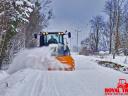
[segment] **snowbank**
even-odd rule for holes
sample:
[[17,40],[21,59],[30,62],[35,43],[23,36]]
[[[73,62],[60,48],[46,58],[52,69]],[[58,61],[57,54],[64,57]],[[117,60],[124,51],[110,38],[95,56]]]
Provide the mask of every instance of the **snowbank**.
[[128,58],[125,56],[116,56],[116,58],[114,60],[112,55],[108,55],[103,58],[98,57],[94,57],[95,60],[103,61],[107,61],[117,63],[123,66],[127,66],[128,68],[128,59],[127,61]]
[[[102,57],[101,58],[102,54],[101,56],[98,55],[94,56],[86,56],[92,59],[92,61],[96,62],[100,65],[104,67],[107,67],[118,71],[122,72],[126,74],[128,74],[128,65],[127,61],[128,61],[126,56],[117,56],[115,57],[117,58],[113,59],[112,55],[106,55]],[[125,60],[126,62],[127,63],[124,62]]]
[[0,71],[0,81],[8,76],[10,75],[6,73],[8,72],[3,71]]
[[10,64],[8,71],[9,74],[11,74],[18,71],[19,70],[27,68],[30,68],[44,70],[48,70],[48,68],[55,68],[57,69],[62,68],[62,69],[66,67],[66,65],[62,64],[58,61],[56,59],[54,56],[51,56],[50,48],[48,47],[45,47],[41,48],[29,49],[29,50],[27,49],[19,53],[15,58],[12,63],[13,64]]

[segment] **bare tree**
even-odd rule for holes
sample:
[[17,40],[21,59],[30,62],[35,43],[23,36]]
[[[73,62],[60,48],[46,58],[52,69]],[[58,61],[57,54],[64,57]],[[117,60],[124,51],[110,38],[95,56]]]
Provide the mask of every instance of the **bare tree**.
[[114,50],[115,51],[113,55],[113,60],[115,58],[115,54],[120,52],[118,52],[118,49],[121,48],[120,34],[121,23],[122,19],[122,14],[124,3],[125,0],[115,0],[113,1],[114,5],[114,13],[113,13],[115,18],[115,22],[114,31],[114,40],[115,38],[114,43],[115,41],[114,45],[115,43]]
[[95,52],[98,52],[99,42],[100,37],[100,33],[102,30],[104,25],[104,21],[102,16],[97,16],[93,18],[90,22],[91,22],[91,26],[93,30],[94,35],[95,47]]
[[124,6],[122,14],[122,17],[123,21],[122,19],[121,30],[121,45],[124,51],[124,55],[128,55],[127,51],[128,47],[128,41],[127,43],[128,39],[128,9],[127,11],[128,7],[128,1],[127,1]]
[[[121,43],[120,38],[121,40],[120,35],[121,35],[120,33],[121,29],[120,31],[121,27],[122,21],[122,15],[123,9],[125,2],[125,0],[107,0],[105,6],[105,11],[109,17],[108,24],[109,28],[108,26],[109,30],[109,35],[110,33],[109,37],[110,35],[109,39],[110,38],[109,52],[111,55],[112,51],[112,41],[114,45],[113,51],[114,51],[113,59],[114,57],[115,59],[115,54],[118,53],[118,49],[121,48]],[[112,39],[113,38],[115,39]]]
[[108,29],[109,35],[109,52],[111,55],[112,51],[112,39],[114,31],[114,23],[115,25],[114,20],[115,22],[114,17],[115,19],[113,11],[114,7],[113,2],[112,0],[108,0],[107,2],[106,0],[105,9],[105,14],[106,12],[109,18],[107,19],[109,19],[108,22],[108,27],[109,31]]

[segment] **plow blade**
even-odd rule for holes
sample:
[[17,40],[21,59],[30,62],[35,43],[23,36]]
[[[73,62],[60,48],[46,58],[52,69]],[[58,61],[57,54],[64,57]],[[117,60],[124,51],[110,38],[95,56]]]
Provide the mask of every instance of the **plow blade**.
[[65,64],[66,67],[62,68],[56,68],[58,69],[54,68],[48,68],[49,71],[55,71],[53,70],[59,71],[57,70],[62,71],[71,71],[75,70],[75,66],[74,59],[70,56],[57,56],[56,59],[63,64]]

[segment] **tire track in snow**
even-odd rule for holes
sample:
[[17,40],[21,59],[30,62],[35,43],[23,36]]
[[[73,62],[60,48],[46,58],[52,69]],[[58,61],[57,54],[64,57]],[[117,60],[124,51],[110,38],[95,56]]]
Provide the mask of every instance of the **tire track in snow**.
[[56,95],[53,96],[61,96],[59,92],[59,88],[58,90],[57,85],[55,82],[55,77],[54,79],[51,75],[51,81]]
[[33,88],[33,84],[36,82],[37,78],[34,78],[38,76],[36,72],[34,73],[29,73],[24,80],[23,83],[19,82],[15,84],[9,92],[6,92],[8,93],[4,96],[10,96],[11,93],[11,96],[32,96],[31,93],[32,90],[31,89]]
[[45,75],[47,74],[47,82],[45,83],[46,85],[45,84],[45,89],[41,96],[61,96],[58,91],[58,89],[56,89],[56,86],[54,82],[54,78],[53,80],[51,73],[52,75],[52,72],[47,72]]
[[[54,77],[50,76],[52,77],[51,81],[52,80],[55,87],[56,87],[56,91],[58,92],[59,96],[88,96],[92,96],[90,95],[89,94],[91,94],[92,92],[88,90],[87,86],[82,83],[79,82],[83,82],[79,79],[79,77],[78,75],[76,79],[76,75],[72,75],[75,73],[73,72],[68,73],[70,74],[59,73]],[[87,92],[88,94],[89,95],[87,95]],[[54,96],[56,96],[55,94]]]
[[44,77],[44,76],[41,75],[43,74],[36,74],[38,75],[34,78],[36,78],[34,84],[33,84],[30,94],[31,92],[30,96],[39,96],[41,89],[42,88],[45,86],[41,86],[41,83],[45,82],[43,81]]
[[[23,91],[28,90],[28,85],[29,86],[32,86],[30,87],[29,88],[29,89],[28,93],[26,95],[26,91],[25,94],[25,95],[22,94],[21,96],[42,96],[45,91],[46,91],[46,87],[48,83],[48,77],[45,73],[47,72],[43,72],[39,71],[39,73],[37,70],[36,74],[34,74],[32,78],[28,79],[31,81],[30,79],[34,80],[34,81],[29,83],[29,82],[22,88],[26,88],[27,89],[22,89],[24,90],[19,93],[25,92]],[[19,96],[21,95],[16,95]]]
[[[44,75],[42,71],[41,72],[39,71],[35,71],[34,73],[30,71],[30,73],[25,75],[26,78],[21,82],[20,81],[18,82],[10,88],[9,87],[9,91],[8,89],[5,95],[6,96],[40,96],[41,92],[42,89],[44,91],[45,90],[46,82],[47,80],[48,82],[47,77],[47,75]],[[24,73],[19,73],[22,74]]]
[[44,78],[42,79],[44,79],[42,83],[43,83],[41,87],[41,90],[39,96],[52,96],[47,94],[51,93],[49,92],[50,90],[49,79],[49,75],[48,77],[47,71],[45,72],[43,72]]
[[41,78],[43,79],[42,82],[39,83],[41,84],[40,87],[41,87],[40,90],[39,95],[37,96],[44,96],[43,93],[44,95],[46,91],[46,87],[48,82],[48,75],[47,77],[46,72],[42,72],[42,77]]

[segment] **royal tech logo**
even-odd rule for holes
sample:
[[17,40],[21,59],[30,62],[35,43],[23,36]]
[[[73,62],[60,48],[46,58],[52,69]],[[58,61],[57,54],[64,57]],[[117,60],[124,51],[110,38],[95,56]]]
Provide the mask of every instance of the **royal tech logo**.
[[113,88],[105,88],[104,92],[105,90],[105,96],[128,96],[128,81],[127,83],[126,79],[119,79],[117,85],[117,87]]

